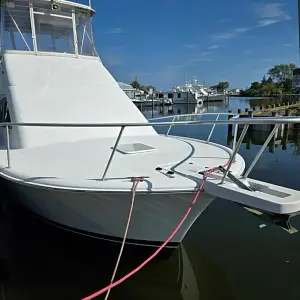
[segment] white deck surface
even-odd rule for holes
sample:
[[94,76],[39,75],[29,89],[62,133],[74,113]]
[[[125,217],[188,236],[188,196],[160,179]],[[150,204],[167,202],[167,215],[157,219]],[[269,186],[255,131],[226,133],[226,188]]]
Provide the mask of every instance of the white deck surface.
[[[158,151],[132,154],[123,154],[117,150],[105,181],[101,181],[102,176],[115,142],[115,138],[93,139],[75,142],[63,143],[28,149],[11,150],[11,169],[7,169],[7,163],[6,150],[0,150],[0,165],[2,174],[27,183],[70,189],[123,191],[129,189],[132,185],[130,177],[148,176],[147,180],[139,185],[139,190],[165,191],[169,190],[180,191],[193,190],[198,186],[202,176],[197,172],[216,166],[225,164],[229,158],[229,153],[220,146],[186,138],[180,138],[160,136],[154,136],[138,137],[122,137],[119,145],[135,143],[141,143],[156,148]],[[237,155],[236,163],[232,167],[232,173],[239,175],[244,171],[244,159]],[[175,175],[164,174],[174,166]],[[156,171],[156,167],[162,167],[163,171]]]

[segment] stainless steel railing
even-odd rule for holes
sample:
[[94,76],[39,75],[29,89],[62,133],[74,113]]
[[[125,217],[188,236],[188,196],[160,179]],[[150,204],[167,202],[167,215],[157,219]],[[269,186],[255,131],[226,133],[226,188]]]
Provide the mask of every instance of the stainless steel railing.
[[[229,114],[215,113],[210,114],[198,114],[201,115],[217,115],[217,119],[215,120],[180,121],[174,122],[183,117],[198,116],[195,114],[174,116],[172,122],[152,122],[130,123],[53,123],[2,123],[1,126],[6,128],[6,147],[8,168],[11,168],[10,145],[10,140],[9,127],[21,126],[24,127],[51,127],[56,128],[60,127],[67,128],[106,128],[111,127],[116,128],[120,128],[116,141],[102,177],[104,181],[114,158],[116,150],[126,127],[143,127],[164,126],[169,127],[167,134],[168,136],[170,132],[170,128],[174,126],[180,126],[184,125],[188,126],[203,125],[214,125],[207,140],[208,144],[214,131],[216,125],[227,125],[229,124],[236,125],[235,130],[235,140],[233,144],[233,149],[227,169],[222,180],[224,182],[243,140],[250,125],[255,124],[271,124],[275,125],[269,136],[249,167],[244,176],[247,177],[257,162],[270,141],[274,136],[280,124],[293,124],[300,123],[300,117],[266,117],[244,118],[239,118],[236,116],[228,120],[219,120],[220,115],[227,115]],[[238,141],[236,141],[237,131],[239,123],[245,125]],[[150,120],[152,121],[171,117],[164,117]]]

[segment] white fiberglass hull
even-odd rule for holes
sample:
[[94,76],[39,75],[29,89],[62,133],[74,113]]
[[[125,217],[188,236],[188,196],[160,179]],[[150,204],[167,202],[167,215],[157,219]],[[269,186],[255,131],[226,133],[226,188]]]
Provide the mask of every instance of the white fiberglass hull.
[[[18,192],[18,199],[29,209],[46,220],[59,227],[82,234],[93,237],[116,241],[122,240],[131,202],[132,193],[118,193],[114,192],[108,193],[82,192],[77,192],[39,188],[21,184],[14,182],[10,182],[12,189]],[[153,194],[145,193],[137,193],[132,218],[128,235],[128,243],[155,246],[165,241],[186,212],[192,200],[194,193],[158,193]],[[180,243],[191,226],[198,217],[215,198],[205,193],[201,193],[200,197],[183,225],[171,241],[168,247],[175,247]]]

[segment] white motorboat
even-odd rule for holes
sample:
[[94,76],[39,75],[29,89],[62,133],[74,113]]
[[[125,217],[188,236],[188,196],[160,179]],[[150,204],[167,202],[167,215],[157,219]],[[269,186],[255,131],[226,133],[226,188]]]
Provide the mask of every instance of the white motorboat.
[[[203,173],[210,168],[227,164],[224,176],[216,172],[209,177],[204,191],[183,225],[171,241],[170,247],[178,245],[196,219],[217,196],[265,211],[286,216],[295,215],[300,209],[300,192],[248,179],[240,179],[245,169],[244,159],[236,153],[246,132],[246,125],[239,141],[234,143],[233,149],[209,142],[215,126],[225,121],[183,121],[185,125],[212,124],[212,129],[206,141],[168,135],[159,135],[154,128],[155,123],[149,123],[142,114],[122,90],[101,62],[94,47],[91,20],[94,11],[91,7],[69,1],[57,0],[55,8],[50,0],[15,0],[1,6],[1,93],[0,106],[3,142],[0,152],[0,176],[4,178],[14,193],[18,193],[20,201],[33,212],[55,225],[68,230],[93,237],[99,237],[115,241],[122,240],[132,196],[131,189],[134,178],[141,177],[145,180],[139,183],[127,243],[154,245],[163,242],[177,224],[188,207],[195,192],[203,180]],[[299,122],[300,118],[270,119],[261,122]],[[234,119],[225,122],[248,124],[255,121],[251,119]],[[164,122],[164,126],[177,124]]]
[[177,104],[181,104],[189,102],[191,103],[194,102],[198,104],[206,102],[217,102],[221,101],[224,102],[228,100],[228,96],[224,93],[218,93],[213,91],[204,85],[200,84],[195,77],[190,82],[186,82],[185,84],[177,86],[172,88],[172,92],[171,94],[173,98],[173,103]]

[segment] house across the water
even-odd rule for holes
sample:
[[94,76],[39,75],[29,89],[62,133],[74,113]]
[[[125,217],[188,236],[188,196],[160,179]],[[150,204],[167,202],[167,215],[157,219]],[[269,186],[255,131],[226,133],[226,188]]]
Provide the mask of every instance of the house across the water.
[[123,82],[117,82],[119,86],[125,93],[130,99],[139,99],[143,98],[144,94],[144,91],[135,88],[131,85]]

